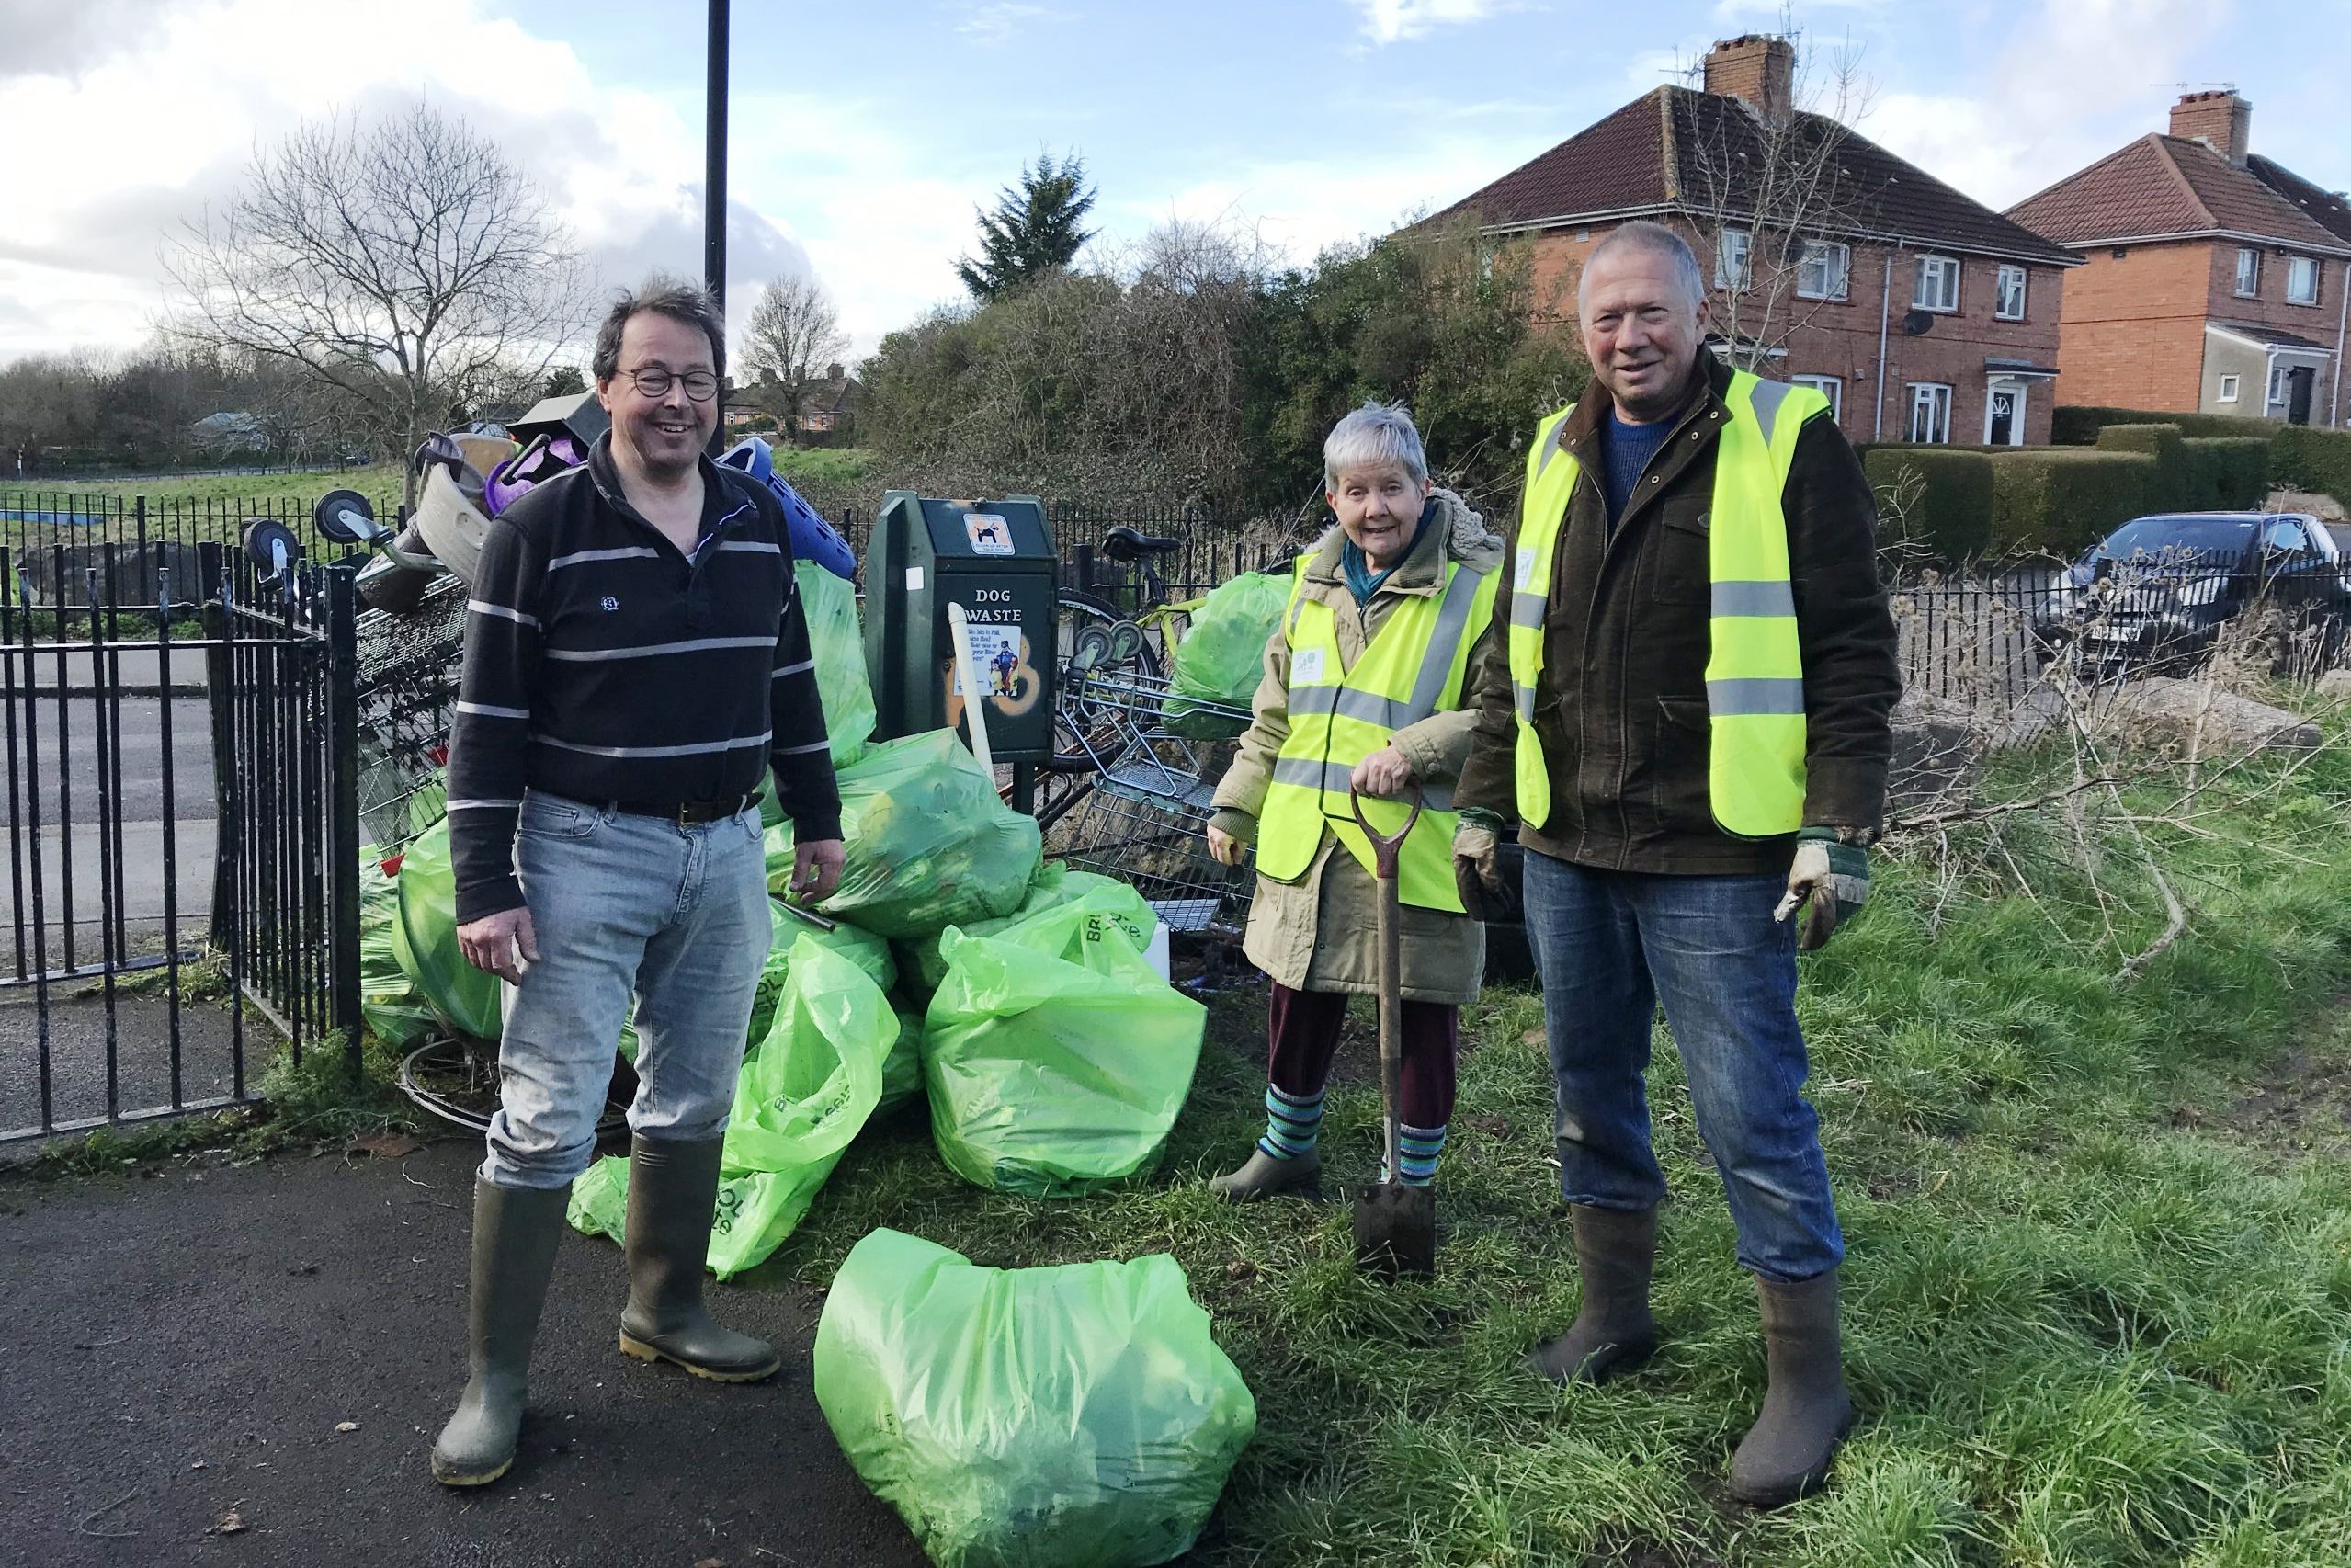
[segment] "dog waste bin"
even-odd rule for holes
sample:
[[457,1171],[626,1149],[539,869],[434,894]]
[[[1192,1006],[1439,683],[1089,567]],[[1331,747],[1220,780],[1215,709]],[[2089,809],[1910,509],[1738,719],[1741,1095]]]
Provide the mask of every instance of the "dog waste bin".
[[1016,765],[1016,784],[1025,783],[1028,768],[1052,756],[1058,556],[1042,506],[1034,496],[972,502],[925,498],[907,492],[889,492],[874,525],[865,556],[867,653],[878,714],[877,738],[886,740],[943,727],[963,728],[964,698],[957,681],[949,605],[962,606],[977,678],[985,697],[985,727],[994,761]]

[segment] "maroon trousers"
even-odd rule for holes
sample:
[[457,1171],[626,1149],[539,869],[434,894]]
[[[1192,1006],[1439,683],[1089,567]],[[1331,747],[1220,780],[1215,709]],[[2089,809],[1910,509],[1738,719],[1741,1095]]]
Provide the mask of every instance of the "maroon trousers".
[[[1293,1098],[1312,1098],[1323,1090],[1338,1044],[1350,997],[1347,994],[1296,991],[1275,983],[1269,1004],[1269,1078],[1274,1086]],[[1402,1054],[1400,1121],[1410,1127],[1435,1130],[1448,1124],[1455,1099],[1459,1012],[1456,1006],[1404,1000],[1402,1005]]]

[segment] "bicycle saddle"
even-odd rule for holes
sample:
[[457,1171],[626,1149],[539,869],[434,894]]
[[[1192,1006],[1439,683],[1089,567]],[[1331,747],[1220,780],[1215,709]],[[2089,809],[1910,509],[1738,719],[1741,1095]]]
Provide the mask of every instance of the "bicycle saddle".
[[1141,557],[1164,555],[1181,549],[1182,540],[1170,537],[1143,535],[1130,527],[1120,526],[1112,528],[1105,535],[1101,548],[1104,554],[1115,562],[1130,563]]

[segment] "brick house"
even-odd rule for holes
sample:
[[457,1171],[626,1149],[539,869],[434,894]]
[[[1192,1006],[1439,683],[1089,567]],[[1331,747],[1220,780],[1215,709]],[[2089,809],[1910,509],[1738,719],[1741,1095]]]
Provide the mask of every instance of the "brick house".
[[2345,423],[2342,368],[2351,277],[2351,208],[2338,196],[2249,151],[2251,105],[2232,90],[2187,93],[2172,108],[2169,133],[2141,138],[2012,208],[2009,215],[2076,253],[2084,263],[2066,286],[2059,358],[2069,403],[2330,425]]
[[1711,266],[1716,352],[1767,375],[1816,386],[1828,395],[1851,438],[2018,445],[2049,441],[2064,274],[2080,257],[1960,193],[1830,118],[1793,108],[1794,49],[1785,38],[1749,35],[1716,43],[1704,62],[1704,89],[1661,86],[1424,222],[1430,226],[1471,220],[1482,234],[1530,240],[1539,312],[1571,324],[1582,265],[1598,241],[1622,222],[1646,217],[1675,226]]

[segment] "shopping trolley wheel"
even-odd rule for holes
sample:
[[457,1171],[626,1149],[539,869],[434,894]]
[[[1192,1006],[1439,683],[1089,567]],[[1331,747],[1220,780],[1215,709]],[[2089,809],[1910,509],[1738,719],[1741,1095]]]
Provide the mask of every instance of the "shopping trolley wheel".
[[312,520],[319,532],[331,540],[347,546],[363,544],[377,533],[373,506],[361,494],[349,489],[336,489],[321,497],[312,507]]
[[253,518],[244,523],[241,537],[244,550],[266,579],[275,579],[283,575],[301,559],[302,550],[297,536],[284,523],[274,518]]

